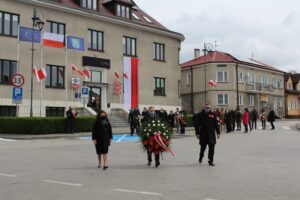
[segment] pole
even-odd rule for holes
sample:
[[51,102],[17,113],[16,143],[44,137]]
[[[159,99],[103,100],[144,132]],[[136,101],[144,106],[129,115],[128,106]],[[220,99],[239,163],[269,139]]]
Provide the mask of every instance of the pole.
[[239,82],[238,77],[239,79],[238,75],[239,71],[238,73],[238,62],[236,65],[236,85],[237,89],[236,87],[237,99],[237,105],[236,109],[239,110]]
[[[66,37],[65,42],[66,40],[65,49],[65,109],[68,110],[67,106],[68,92],[68,83],[67,85],[68,81],[68,59],[67,44],[67,39]],[[66,36],[67,37],[67,34]]]
[[[18,22],[18,32],[17,47],[17,70],[16,68],[17,72],[18,73],[19,73],[19,69],[20,57],[20,36],[19,38],[20,34],[20,25]],[[16,116],[19,116],[19,106],[20,105],[16,104]]]
[[[42,117],[42,107],[43,93],[43,89],[42,91],[43,85],[43,80],[41,80],[40,83],[40,117]],[[43,71],[43,57],[44,51],[42,43],[41,46],[41,65],[40,67]],[[41,35],[43,35],[43,33],[41,30]]]
[[31,65],[31,72],[30,70],[31,77],[31,81],[30,98],[30,117],[33,117],[33,76],[34,60],[34,33],[35,21],[36,15],[36,11],[35,7],[33,11],[32,26],[32,47],[31,51],[32,49],[31,62],[32,60]]
[[191,67],[191,81],[190,79],[191,83],[190,82],[191,85],[191,113],[194,113],[194,100],[193,85],[193,67]]

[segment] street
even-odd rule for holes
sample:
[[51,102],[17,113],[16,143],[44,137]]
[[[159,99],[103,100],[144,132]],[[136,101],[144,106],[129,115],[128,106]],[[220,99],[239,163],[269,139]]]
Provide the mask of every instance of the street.
[[256,130],[244,135],[242,131],[229,134],[222,134],[216,146],[215,159],[215,168],[207,165],[207,151],[202,165],[198,164],[199,147],[198,142],[191,131],[187,136],[178,136],[173,140],[172,148],[176,154],[176,158],[164,153],[160,168],[156,169],[153,165],[148,168],[145,153],[139,148],[140,144],[136,141],[116,142],[112,143],[109,154],[109,169],[105,171],[97,168],[97,160],[94,147],[90,140],[79,138],[72,138],[28,140],[0,140],[0,200],[87,200],[94,199],[113,200],[117,199],[128,200],[153,199],[174,200],[255,200],[276,200],[291,199],[295,200],[300,198],[299,186],[300,182],[300,131],[295,129],[296,121],[281,121],[276,123],[276,130]]

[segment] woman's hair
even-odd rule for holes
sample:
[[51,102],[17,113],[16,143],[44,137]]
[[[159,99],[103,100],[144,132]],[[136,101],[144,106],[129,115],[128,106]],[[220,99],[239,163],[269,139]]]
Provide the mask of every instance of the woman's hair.
[[107,113],[103,110],[100,110],[97,115],[96,120],[96,121],[100,121],[100,117],[103,112],[105,115],[105,117],[107,117]]

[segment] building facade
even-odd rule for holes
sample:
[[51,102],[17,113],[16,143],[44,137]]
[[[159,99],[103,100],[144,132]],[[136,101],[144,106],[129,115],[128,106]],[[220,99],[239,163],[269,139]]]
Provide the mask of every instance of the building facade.
[[[138,64],[138,103],[140,107],[152,105],[169,110],[181,105],[179,90],[180,71],[179,60],[180,44],[185,39],[183,35],[169,30],[154,19],[137,6],[133,0],[1,0],[0,6],[0,115],[23,116],[28,116],[30,111],[31,75],[31,42],[18,42],[18,25],[25,27],[32,27],[32,14],[35,7],[37,9],[40,19],[45,22],[43,32],[53,33],[66,36],[70,35],[83,38],[85,42],[84,51],[74,51],[63,48],[54,48],[44,47],[40,44],[35,44],[33,64],[38,68],[43,65],[47,72],[47,79],[40,84],[34,79],[33,84],[33,116],[63,116],[67,106],[82,107],[86,105],[94,110],[105,110],[109,112],[113,109],[122,109],[128,112],[124,105],[124,92],[115,92],[115,81],[121,82],[121,88],[127,87],[122,83],[127,76],[124,70],[124,58],[138,58]],[[12,76],[16,73],[21,73],[25,78],[25,83],[23,87],[23,98],[21,103],[17,105],[12,101],[12,87],[10,83]],[[72,81],[80,79],[80,87],[89,86],[89,95],[87,99],[80,98],[80,89],[72,89]],[[77,66],[80,70],[87,69],[91,73],[89,78],[77,75],[72,69],[72,65]],[[67,42],[65,37],[63,42]]]
[[[242,110],[247,107],[256,109],[259,111],[263,109],[267,110],[271,107],[273,107],[279,115],[284,116],[285,109],[284,102],[284,72],[269,66],[247,62],[239,60],[227,53],[216,51],[212,51],[203,56],[199,56],[199,50],[196,50],[195,59],[182,64],[181,77],[181,94],[184,108],[188,111],[192,112],[200,109],[205,102],[211,104],[213,108],[234,109],[238,107]],[[217,86],[212,86],[207,83],[211,80],[217,82]]]
[[285,75],[285,82],[286,80],[285,88],[286,108],[286,117],[291,118],[299,118],[300,116],[300,107],[299,109],[300,101],[300,74],[291,74],[289,73]]

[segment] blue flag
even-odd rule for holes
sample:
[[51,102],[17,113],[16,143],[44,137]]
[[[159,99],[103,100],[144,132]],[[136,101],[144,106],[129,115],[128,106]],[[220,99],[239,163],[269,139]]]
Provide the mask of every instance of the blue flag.
[[21,41],[32,42],[32,37],[33,35],[33,39],[34,43],[40,43],[41,39],[41,32],[38,30],[34,30],[34,32],[32,28],[20,27],[19,36],[19,40]]
[[76,50],[83,51],[85,50],[84,45],[84,39],[82,38],[71,36],[67,36],[67,47],[68,49],[72,49]]

